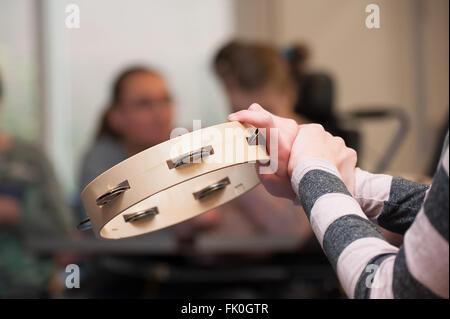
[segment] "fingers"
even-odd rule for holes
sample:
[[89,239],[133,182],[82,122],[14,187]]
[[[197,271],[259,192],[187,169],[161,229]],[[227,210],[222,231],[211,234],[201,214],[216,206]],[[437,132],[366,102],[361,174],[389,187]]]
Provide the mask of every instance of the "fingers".
[[233,113],[228,116],[228,121],[238,121],[247,123],[251,124],[256,127],[261,128],[269,128],[273,127],[274,123],[273,121],[273,117],[271,113],[267,111],[258,104],[254,102],[247,110],[243,110]]
[[268,152],[270,149],[270,129],[275,127],[273,116],[259,105],[255,103],[249,107],[249,110],[243,110],[233,113],[228,116],[228,121],[237,121],[247,123],[252,125],[260,129],[265,129],[260,132],[264,137],[266,141],[266,145]]
[[237,121],[247,123],[252,125],[260,129],[266,129],[260,132],[265,136],[267,144],[269,140],[270,129],[274,127],[274,122],[272,117],[269,113],[257,111],[246,110],[242,110],[231,114],[227,117],[229,121]]
[[273,118],[268,114],[264,112],[248,110],[242,110],[231,114],[227,117],[229,121],[238,121],[248,123],[258,128],[269,128],[273,127]]

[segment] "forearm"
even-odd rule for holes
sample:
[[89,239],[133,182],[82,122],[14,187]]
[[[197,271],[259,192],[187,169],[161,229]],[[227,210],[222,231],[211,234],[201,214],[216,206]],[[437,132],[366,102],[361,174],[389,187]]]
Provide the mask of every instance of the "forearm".
[[[330,262],[336,271],[345,291],[350,298],[370,296],[370,288],[365,285],[366,279],[364,275],[368,265],[380,263],[388,256],[394,256],[399,249],[387,243],[382,234],[374,224],[370,222],[355,199],[350,194],[342,181],[336,168],[326,161],[313,159],[304,161],[295,168],[292,177],[292,185],[309,219],[313,230]],[[386,293],[386,297],[391,297],[389,288]]]
[[372,174],[356,167],[355,176],[355,187],[354,196],[360,205],[366,216],[384,228],[395,233],[404,234],[411,225],[417,215],[429,189],[429,185],[425,185],[409,181],[404,179],[383,174]]
[[333,165],[323,160],[305,160],[296,167],[292,176],[292,185],[311,223],[312,228],[329,260],[336,271],[344,289],[350,298],[448,298],[448,149],[443,163],[434,180],[426,202],[421,207],[417,216],[405,235],[404,245],[399,249],[387,243],[379,230],[368,219],[357,202],[349,193],[340,177],[339,173]]

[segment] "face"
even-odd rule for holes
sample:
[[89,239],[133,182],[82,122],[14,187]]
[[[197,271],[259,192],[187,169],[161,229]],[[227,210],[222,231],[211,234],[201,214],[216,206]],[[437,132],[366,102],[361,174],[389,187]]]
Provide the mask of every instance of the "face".
[[133,145],[139,148],[147,148],[169,139],[172,128],[173,110],[171,96],[162,77],[161,76],[148,73],[139,73],[128,76],[123,84],[119,104],[114,108],[110,119],[113,125],[120,134],[123,142]]

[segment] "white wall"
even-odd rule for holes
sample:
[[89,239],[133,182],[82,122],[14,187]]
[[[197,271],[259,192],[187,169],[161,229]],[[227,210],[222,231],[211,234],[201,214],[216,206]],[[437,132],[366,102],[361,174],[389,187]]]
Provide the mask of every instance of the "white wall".
[[[422,173],[429,163],[430,157],[435,146],[436,134],[448,114],[449,43],[448,0],[345,0],[340,1],[332,0],[248,0],[238,3],[242,10],[250,12],[248,17],[238,15],[239,33],[246,38],[257,38],[269,40],[281,47],[297,42],[304,42],[310,46],[312,53],[311,64],[313,68],[328,71],[334,76],[337,86],[337,108],[342,111],[380,105],[402,107],[408,114],[412,121],[412,129],[406,141],[401,147],[390,168],[394,173]],[[364,134],[364,151],[360,164],[368,169],[373,168],[396,129],[395,122],[386,122],[358,125]],[[366,29],[365,24],[366,15],[365,8],[369,3],[377,3],[380,7],[381,29]],[[253,13],[247,8],[259,4],[266,6]]]
[[0,116],[0,127],[24,139],[31,141],[37,141],[39,129],[39,114],[38,95],[36,83],[37,77],[37,67],[35,29],[35,17],[33,4],[27,0],[2,0],[0,3],[0,72],[3,82],[5,94]]
[[[232,2],[225,0],[198,0],[194,1],[176,0],[133,0],[129,1],[95,0],[62,1],[46,0],[44,8],[47,37],[52,40],[47,42],[47,66],[46,73],[52,78],[46,78],[52,86],[47,89],[50,103],[48,107],[49,113],[47,147],[64,182],[69,188],[68,193],[73,192],[80,160],[92,137],[98,123],[98,118],[107,101],[111,83],[115,75],[125,67],[131,64],[138,63],[148,64],[162,71],[173,91],[177,104],[176,121],[178,125],[189,128],[193,119],[202,119],[204,126],[216,124],[225,120],[226,111],[224,99],[212,73],[211,64],[212,56],[218,46],[231,37],[233,30]],[[67,3],[77,3],[80,9],[80,29],[65,29],[64,24],[65,14],[64,10]]]
[[[448,112],[448,1],[382,0],[375,2],[380,6],[381,20],[381,29],[366,29],[364,22],[366,17],[365,6],[371,1],[357,0],[336,1],[330,0],[307,1],[303,0],[282,0],[279,4],[279,16],[276,40],[278,44],[288,44],[298,39],[303,40],[310,44],[313,51],[312,66],[328,70],[334,74],[338,85],[337,106],[342,110],[379,104],[401,106],[407,111],[412,121],[412,131],[389,169],[397,172],[421,172],[427,165],[434,146],[436,129],[444,119],[443,115]],[[363,159],[365,166],[371,168],[395,130],[395,125],[387,122],[374,125],[364,125],[366,148]]]

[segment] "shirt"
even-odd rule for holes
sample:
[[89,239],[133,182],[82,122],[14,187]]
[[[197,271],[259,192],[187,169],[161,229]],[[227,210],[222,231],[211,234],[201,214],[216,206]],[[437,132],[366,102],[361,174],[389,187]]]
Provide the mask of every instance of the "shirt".
[[[449,210],[449,149],[447,136],[440,162],[431,186],[415,183],[401,178],[380,174],[372,174],[357,168],[355,180],[355,193],[353,197],[346,187],[336,167],[327,161],[320,159],[309,159],[302,162],[294,169],[291,180],[293,188],[310,221],[312,228],[330,262],[336,271],[346,293],[351,298],[449,298]],[[404,234],[404,243],[400,248],[390,245],[385,239],[375,223],[393,232]]]

